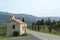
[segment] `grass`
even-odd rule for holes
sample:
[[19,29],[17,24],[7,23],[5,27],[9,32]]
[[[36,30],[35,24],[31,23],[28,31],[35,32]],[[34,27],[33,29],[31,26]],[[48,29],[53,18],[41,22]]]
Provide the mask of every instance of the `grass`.
[[52,29],[52,30],[51,34],[60,35],[60,32],[57,31]]
[[[0,40],[5,40],[6,38],[17,37],[22,37],[31,36],[31,34],[26,33],[28,34],[24,34],[20,36],[3,36],[5,35],[6,31],[6,26],[4,25],[0,25]],[[3,33],[4,35],[2,35]]]
[[0,40],[6,40],[4,39],[9,37],[5,36],[4,36],[0,35]]
[[[60,35],[60,32],[57,31],[53,29],[51,29],[51,33],[49,34]],[[45,27],[45,31],[42,31],[40,32],[49,33],[47,26]]]
[[[47,26],[46,25],[44,32],[43,29],[38,30],[40,31],[36,30],[32,30],[35,31],[45,33],[51,34],[58,35],[60,35],[60,32],[56,31],[57,30],[52,29],[51,33],[49,33]],[[31,30],[33,29],[29,28],[27,28]]]
[[7,40],[5,39],[10,38],[21,37],[19,38],[31,36],[33,35],[26,33],[28,34],[24,34],[20,36],[8,36],[0,35],[0,40]]
[[31,34],[25,33],[27,34],[23,34],[19,36],[10,36],[0,35],[0,38],[4,38],[13,37],[20,37],[31,36]]
[[0,25],[0,34],[5,34],[6,32],[6,26],[4,25]]

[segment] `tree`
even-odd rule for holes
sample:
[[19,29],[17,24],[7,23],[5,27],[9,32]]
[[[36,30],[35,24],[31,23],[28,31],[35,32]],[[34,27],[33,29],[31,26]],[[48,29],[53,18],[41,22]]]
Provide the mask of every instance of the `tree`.
[[39,26],[41,23],[41,21],[39,19],[36,23],[37,26],[38,24],[38,32],[39,30]]
[[48,19],[48,23],[49,27],[48,25],[49,33],[51,33],[51,21],[49,17]]
[[51,25],[51,21],[49,17],[48,20],[48,25]]
[[32,31],[34,26],[34,21],[32,24]]
[[45,21],[46,25],[49,25],[47,26],[48,28],[50,34],[51,32],[51,27],[52,23],[49,17],[47,21]]
[[24,18],[23,17],[22,21],[25,22]]
[[20,17],[17,18],[20,19]]
[[43,20],[38,20],[36,23],[36,25],[42,25],[43,23],[42,24]]
[[52,25],[56,24],[56,23],[55,19],[52,23]]
[[45,21],[46,26],[47,25],[51,25],[51,21],[49,17],[47,21]]
[[48,25],[48,21],[45,21],[45,25]]
[[41,25],[44,25],[44,19],[41,20]]
[[60,20],[58,21],[57,22],[58,27],[60,27]]
[[60,19],[59,21],[56,22],[59,23],[60,23]]
[[40,20],[39,19],[36,23],[36,25],[39,25],[40,24]]

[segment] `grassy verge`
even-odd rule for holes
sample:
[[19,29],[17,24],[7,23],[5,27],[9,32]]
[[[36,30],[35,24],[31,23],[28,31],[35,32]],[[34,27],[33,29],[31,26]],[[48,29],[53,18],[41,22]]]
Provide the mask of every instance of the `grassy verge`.
[[[52,29],[51,33],[49,33],[47,26],[46,25],[44,32],[43,29],[41,29],[38,31],[39,30],[34,30],[33,28],[33,31],[35,31],[45,33],[51,34],[58,35],[60,35],[60,32],[56,31],[57,30]],[[31,28],[27,28],[30,30],[32,30]]]
[[20,37],[20,38],[25,37],[31,36],[33,35],[26,33],[28,34],[24,34],[20,36],[6,36],[0,35],[0,40],[4,40],[8,38]]

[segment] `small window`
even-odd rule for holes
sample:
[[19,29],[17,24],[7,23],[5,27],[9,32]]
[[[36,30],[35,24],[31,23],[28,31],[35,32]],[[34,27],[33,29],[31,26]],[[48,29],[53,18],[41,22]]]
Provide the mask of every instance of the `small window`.
[[15,25],[13,25],[13,29],[15,29]]

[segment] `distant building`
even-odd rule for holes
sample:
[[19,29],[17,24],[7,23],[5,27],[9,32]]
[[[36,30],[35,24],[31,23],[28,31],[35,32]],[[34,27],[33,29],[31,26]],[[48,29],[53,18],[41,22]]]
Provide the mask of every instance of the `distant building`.
[[5,35],[10,36],[15,36],[22,35],[26,33],[27,26],[28,25],[21,20],[20,19],[16,19],[14,15],[12,13],[10,16],[10,21],[7,26],[7,34]]

